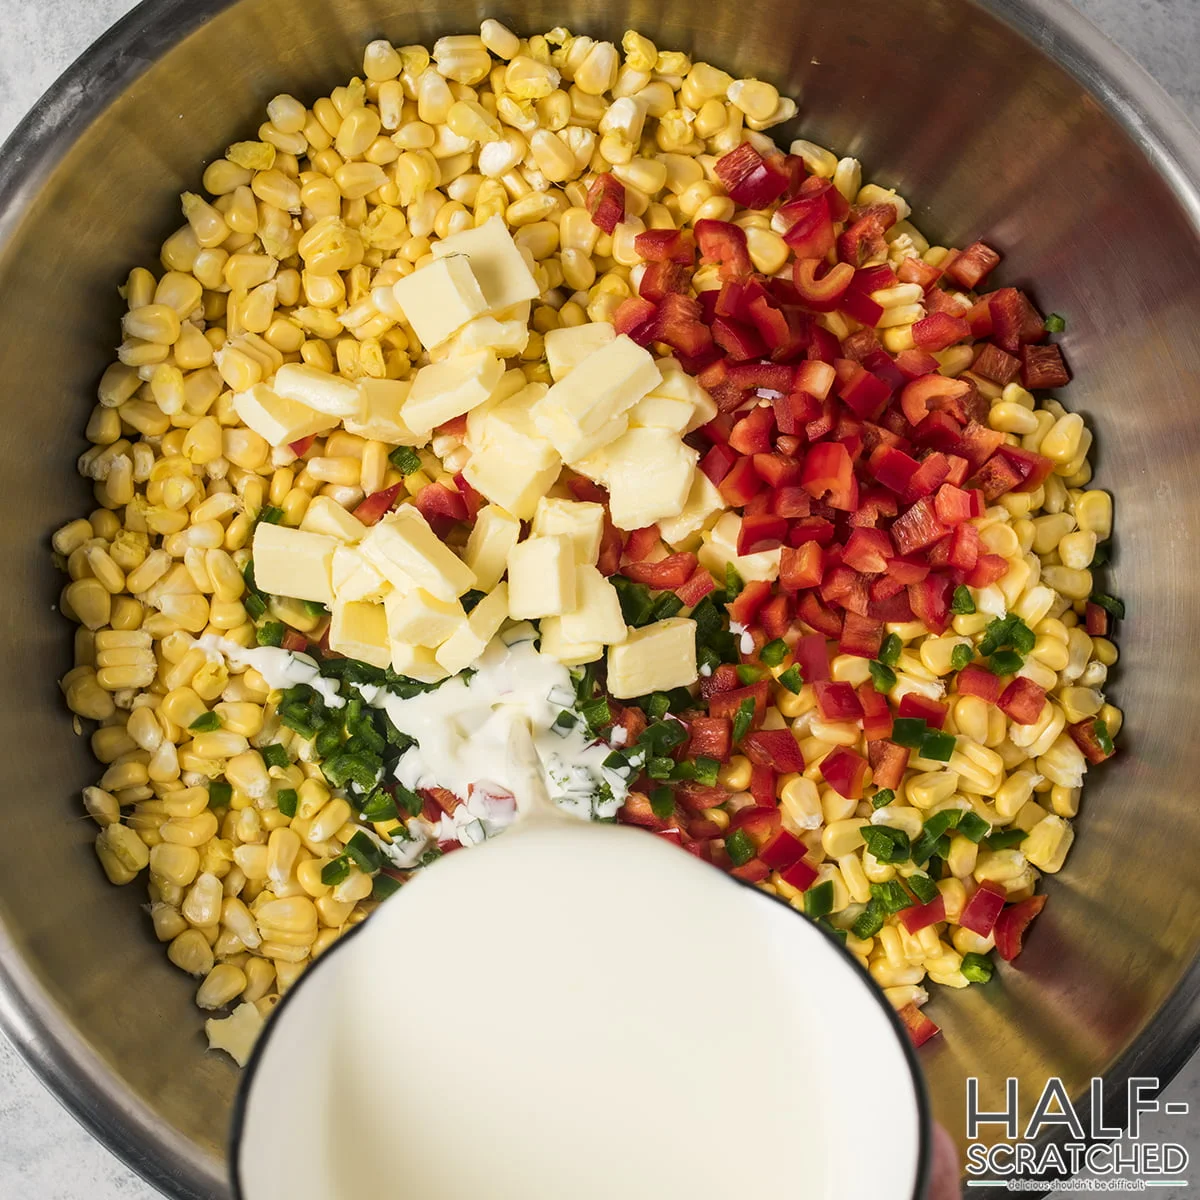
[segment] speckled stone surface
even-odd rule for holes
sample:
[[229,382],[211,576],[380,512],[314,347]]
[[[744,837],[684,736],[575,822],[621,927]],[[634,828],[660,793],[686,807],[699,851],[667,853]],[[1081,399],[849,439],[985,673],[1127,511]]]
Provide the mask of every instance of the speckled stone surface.
[[[5,1200],[155,1200],[160,1194],[136,1177],[76,1124],[34,1077],[0,1035],[0,1199]],[[123,0],[0,0],[0,140],[9,132],[55,77],[107,27],[134,6]],[[1200,0],[1075,0],[1075,5],[1136,58],[1200,125],[1200,74],[1195,65],[1200,46]],[[1190,1189],[1156,1191],[1161,1200],[1184,1200],[1200,1186],[1200,1120],[1200,1055],[1164,1093],[1164,1101],[1189,1104],[1188,1115],[1147,1120],[1144,1133],[1148,1140],[1181,1142],[1187,1146],[1193,1160]]]

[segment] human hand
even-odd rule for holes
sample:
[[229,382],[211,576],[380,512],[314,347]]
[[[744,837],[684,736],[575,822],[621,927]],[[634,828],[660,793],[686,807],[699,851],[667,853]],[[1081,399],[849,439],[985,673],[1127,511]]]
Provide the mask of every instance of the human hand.
[[933,1126],[932,1162],[928,1200],[958,1200],[961,1195],[957,1149],[949,1133],[939,1123]]

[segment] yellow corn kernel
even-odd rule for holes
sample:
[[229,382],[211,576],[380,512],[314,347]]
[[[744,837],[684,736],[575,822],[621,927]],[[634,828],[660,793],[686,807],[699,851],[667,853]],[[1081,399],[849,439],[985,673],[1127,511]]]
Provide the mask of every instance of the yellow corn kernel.
[[904,795],[910,805],[917,809],[928,810],[950,798],[959,787],[959,777],[953,769],[947,769],[922,773],[909,778],[904,786]]
[[149,862],[149,848],[132,828],[114,822],[102,828],[95,841],[96,854],[110,882],[120,885],[130,882]]
[[869,822],[862,818],[852,818],[834,822],[826,827],[822,835],[822,847],[828,858],[838,859],[862,847],[864,843],[861,831]]
[[1022,849],[1028,861],[1041,870],[1050,873],[1056,873],[1061,869],[1074,838],[1074,831],[1070,824],[1059,815],[1047,815],[1034,826],[1022,844]]
[[204,934],[199,929],[191,928],[181,933],[170,942],[167,953],[171,962],[185,972],[197,977],[206,976],[214,967],[214,957],[212,949]]

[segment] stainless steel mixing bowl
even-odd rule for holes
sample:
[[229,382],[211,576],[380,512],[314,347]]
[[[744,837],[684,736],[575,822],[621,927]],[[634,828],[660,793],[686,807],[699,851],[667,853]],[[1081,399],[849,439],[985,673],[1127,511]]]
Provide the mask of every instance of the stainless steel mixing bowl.
[[1200,389],[1200,151],[1196,136],[1144,73],[1056,0],[763,0],[499,1],[480,5],[453,0],[158,0],[133,11],[65,74],[4,149],[0,164],[0,407],[0,511],[7,554],[0,604],[7,643],[0,665],[6,776],[0,844],[0,1019],[34,1067],[75,1114],[131,1165],[174,1197],[226,1197],[222,1148],[236,1071],[223,1056],[206,1054],[191,981],[169,966],[141,911],[142,887],[110,888],[97,867],[77,791],[95,775],[84,740],[73,737],[54,679],[68,667],[69,630],[53,608],[61,584],[48,559],[47,532],[90,505],[71,468],[99,373],[111,357],[121,307],[115,289],[132,263],[152,263],[161,238],[179,223],[178,192],[197,185],[202,164],[236,137],[252,136],[266,100],[283,89],[311,98],[360,69],[362,44],[382,34],[401,44],[474,29],[489,14],[528,32],[560,24],[616,40],[629,26],[742,74],[762,75],[799,99],[805,136],[861,158],[871,178],[896,187],[914,204],[917,226],[951,244],[982,236],[1005,252],[1000,281],[1031,286],[1044,309],[1068,316],[1064,347],[1076,377],[1067,396],[1096,429],[1098,482],[1116,493],[1119,531],[1114,588],[1129,604],[1114,695],[1128,714],[1119,757],[1088,784],[1075,847],[1023,956],[988,986],[936,997],[931,1010],[946,1032],[922,1052],[942,1121],[962,1136],[964,1076],[995,1081],[983,1099],[999,1101],[1004,1077],[1021,1078],[1027,1105],[1051,1074],[1079,1093],[1100,1074],[1115,1105],[1129,1074],[1170,1077],[1200,1036],[1200,802],[1200,572],[1194,558],[1200,522],[1199,435],[1190,406]]

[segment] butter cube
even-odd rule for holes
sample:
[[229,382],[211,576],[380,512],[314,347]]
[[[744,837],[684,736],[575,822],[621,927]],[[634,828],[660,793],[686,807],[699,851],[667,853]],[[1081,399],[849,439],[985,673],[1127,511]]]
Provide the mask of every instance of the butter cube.
[[556,382],[561,380],[585,358],[613,340],[616,335],[614,327],[609,322],[590,322],[576,326],[564,326],[548,331],[544,337],[545,354],[552,379]]
[[347,431],[358,436],[391,444],[418,447],[426,445],[429,440],[429,431],[416,431],[411,429],[400,415],[412,386],[412,380],[398,380],[362,378],[357,381],[360,398],[360,408],[355,416],[345,418],[344,425]]
[[464,552],[464,561],[476,576],[476,586],[481,590],[490,592],[497,586],[507,567],[507,555],[520,538],[520,521],[497,504],[488,504],[479,511]]
[[669,546],[680,546],[702,530],[715,515],[724,509],[725,503],[719,491],[702,471],[695,470],[692,484],[683,508],[677,517],[660,519],[658,523],[661,535]]
[[781,558],[781,547],[738,556],[737,549],[741,525],[741,517],[735,512],[726,512],[719,519],[710,532],[706,534],[697,555],[699,563],[720,579],[724,576],[726,563],[731,563],[744,581],[772,581],[778,577]]
[[505,309],[524,301],[538,299],[541,292],[528,265],[500,216],[494,216],[477,228],[466,230],[435,242],[432,253],[438,257],[465,255],[482,292],[489,312]]
[[361,544],[363,553],[382,575],[400,591],[410,591],[419,586],[441,600],[452,601],[475,585],[475,574],[434,533],[421,513],[412,505],[405,505],[371,528]]
[[501,583],[477,604],[467,618],[466,622],[437,649],[435,656],[439,664],[453,675],[474,663],[487,647],[508,616],[508,590],[506,584]]
[[424,347],[429,350],[444,342],[475,317],[487,312],[489,307],[467,257],[460,255],[439,257],[393,284],[393,296]]
[[[488,418],[500,408],[509,416],[501,416],[513,433],[518,434],[524,441],[541,446],[547,443],[534,426],[530,414],[531,407],[547,393],[548,385],[527,382],[521,370],[514,368],[505,373],[487,401],[473,409],[467,415],[465,443],[473,452],[484,444]],[[499,431],[493,426],[491,440],[496,440]]]
[[576,604],[574,551],[571,538],[561,535],[531,537],[510,549],[507,562],[509,601],[509,615],[515,620],[557,615],[572,611]]
[[691,489],[699,453],[681,441],[676,434],[664,429],[633,428],[619,439],[592,456],[587,469],[610,490],[610,518],[619,529],[632,530],[678,516],[682,512]]
[[692,431],[711,421],[717,414],[717,406],[707,391],[690,375],[683,368],[676,358],[658,359],[658,365],[663,381],[656,386],[652,395],[685,400],[692,406],[693,414],[688,423],[687,432]]
[[341,418],[356,415],[361,405],[360,394],[354,382],[303,363],[286,363],[277,370],[272,386],[278,395],[305,405],[316,411]]
[[529,303],[525,302],[493,315],[482,315],[471,320],[449,339],[431,356],[436,359],[472,353],[488,348],[502,358],[511,358],[524,351],[529,341]]
[[325,432],[338,424],[338,418],[315,410],[303,404],[282,397],[265,384],[259,383],[247,391],[233,394],[233,409],[245,424],[276,448],[309,436]]
[[428,431],[469,411],[487,400],[504,373],[503,363],[491,351],[486,350],[470,355],[449,359],[420,368],[417,372],[407,399],[400,413],[404,422],[413,430]]
[[693,407],[689,401],[651,393],[638,402],[629,412],[629,422],[631,426],[647,428],[663,428],[681,435],[686,430],[693,415]]
[[532,523],[532,533],[536,535],[550,535],[561,534],[570,537],[574,546],[575,559],[578,563],[594,565],[597,560],[604,527],[604,507],[600,503],[575,501],[544,496],[538,501]]
[[414,646],[403,643],[393,642],[391,665],[393,670],[403,676],[425,683],[436,683],[446,678],[450,673],[437,662],[434,651],[428,647]]
[[331,580],[332,556],[340,543],[335,538],[263,522],[256,526],[253,541],[253,555],[255,579],[260,590],[275,595],[330,604],[334,599]]
[[489,444],[472,456],[463,470],[464,477],[476,490],[520,519],[527,520],[532,516],[538,500],[557,480],[562,466],[557,454],[547,445],[548,453],[524,460],[515,460],[499,444]]
[[[582,433],[572,434],[564,439],[561,444],[564,452],[564,460],[574,468],[577,462],[587,462],[589,458],[624,435],[629,426],[629,418],[627,414],[619,414],[592,433]],[[579,473],[587,473],[584,469]]]
[[596,661],[603,656],[604,646],[601,642],[587,643],[575,643],[565,640],[562,631],[562,617],[551,616],[540,620],[540,652],[569,667]]
[[537,428],[555,445],[566,461],[587,453],[576,446],[587,435],[596,433],[624,414],[661,382],[661,375],[651,354],[622,333],[589,355],[566,378],[554,384],[532,412]]
[[576,570],[576,608],[560,617],[562,637],[568,643],[589,643],[618,644],[626,641],[627,631],[616,588],[592,565],[577,565]]
[[352,514],[330,497],[319,494],[311,500],[300,523],[301,531],[327,535],[349,545],[357,544],[367,534],[367,527]]
[[329,633],[330,650],[381,668],[387,668],[391,662],[391,651],[385,607],[381,604],[356,601],[348,602],[338,600],[333,604]]
[[458,630],[466,621],[466,614],[459,600],[448,601],[441,600],[420,588],[407,593],[393,591],[384,599],[388,636],[391,642],[435,648]]
[[624,642],[608,649],[608,691],[617,698],[624,699],[693,684],[698,678],[695,643],[696,623],[689,618],[675,617],[653,623],[638,629],[630,629]]
[[358,548],[340,545],[334,551],[331,571],[333,592],[337,600],[348,602],[382,600],[393,587]]

